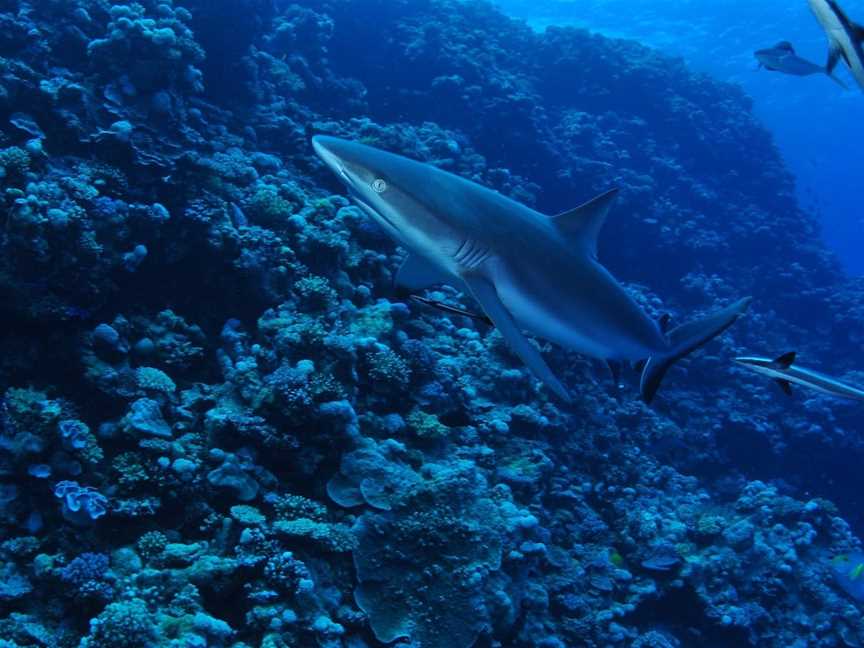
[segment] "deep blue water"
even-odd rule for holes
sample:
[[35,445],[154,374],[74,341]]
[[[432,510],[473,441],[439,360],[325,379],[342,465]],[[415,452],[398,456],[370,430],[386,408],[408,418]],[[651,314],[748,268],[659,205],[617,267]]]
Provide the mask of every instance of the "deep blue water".
[[[614,37],[630,38],[685,59],[689,67],[741,85],[755,102],[755,113],[773,134],[786,162],[796,175],[798,194],[803,205],[819,213],[825,239],[838,254],[851,274],[864,274],[864,211],[861,206],[861,190],[864,173],[862,150],[864,143],[864,96],[845,69],[839,73],[852,89],[844,92],[825,77],[796,78],[758,70],[752,52],[784,40],[792,41],[799,55],[822,65],[828,56],[825,36],[805,2],[704,0],[497,0],[497,4],[510,14],[524,18],[538,30],[548,25],[575,25]],[[841,4],[852,18],[864,23],[864,1],[849,0]]]

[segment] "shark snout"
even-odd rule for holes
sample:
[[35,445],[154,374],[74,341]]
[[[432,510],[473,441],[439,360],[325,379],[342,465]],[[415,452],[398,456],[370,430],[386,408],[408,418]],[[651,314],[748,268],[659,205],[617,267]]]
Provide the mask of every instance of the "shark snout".
[[338,139],[328,136],[317,135],[312,138],[312,144],[315,154],[331,167],[339,160],[339,156],[335,150]]
[[351,178],[347,171],[345,162],[343,157],[339,151],[340,144],[345,142],[335,137],[319,135],[312,138],[312,143],[313,149],[317,156],[347,185],[351,186]]

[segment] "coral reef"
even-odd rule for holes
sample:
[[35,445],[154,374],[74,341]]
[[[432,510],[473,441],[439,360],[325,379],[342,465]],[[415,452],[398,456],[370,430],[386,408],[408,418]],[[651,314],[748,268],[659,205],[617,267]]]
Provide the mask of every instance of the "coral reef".
[[[394,641],[423,648],[485,646],[854,646],[863,643],[857,474],[864,454],[857,409],[816,396],[791,401],[728,362],[734,353],[793,348],[854,380],[862,359],[862,282],[846,279],[817,238],[815,220],[794,202],[791,178],[742,93],[636,44],[559,28],[537,35],[484,3],[449,0],[221,0],[0,2],[0,305],[4,323],[0,346],[0,643],[4,646],[263,646],[371,647]],[[655,411],[635,402],[633,384],[611,385],[601,367],[568,352],[546,354],[575,397],[572,406],[557,405],[516,360],[490,326],[412,303],[391,287],[403,253],[339,192],[308,146],[314,131],[349,137],[440,165],[550,213],[560,211],[615,183],[623,196],[601,240],[601,254],[649,313],[679,318],[746,292],[757,296],[752,317],[670,376]],[[468,306],[453,290],[441,287],[433,299]]]

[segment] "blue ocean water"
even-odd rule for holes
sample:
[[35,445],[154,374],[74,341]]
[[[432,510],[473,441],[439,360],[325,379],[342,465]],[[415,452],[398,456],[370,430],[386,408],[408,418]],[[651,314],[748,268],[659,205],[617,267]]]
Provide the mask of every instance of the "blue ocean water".
[[[498,0],[497,4],[509,14],[520,17],[541,30],[550,25],[573,25],[614,37],[633,39],[685,60],[690,68],[739,85],[753,98],[755,114],[772,133],[786,163],[796,176],[798,197],[807,208],[820,215],[824,238],[837,253],[850,273],[864,274],[864,217],[858,196],[862,175],[860,147],[864,139],[860,92],[846,71],[840,75],[852,88],[845,92],[823,77],[795,78],[758,69],[752,52],[785,40],[791,42],[800,56],[823,65],[828,56],[825,35],[805,2],[773,1],[744,3],[725,0]],[[842,5],[848,15],[859,22],[864,21],[864,2],[850,0]]]
[[[582,648],[827,647],[864,645],[864,428],[864,280],[847,272],[819,229],[853,247],[854,166],[838,162],[855,145],[857,95],[821,79],[786,79],[753,69],[750,51],[785,37],[819,60],[822,41],[803,7],[696,3],[507,3],[506,9],[539,25],[578,22],[596,29],[534,29],[481,0],[0,0],[0,648]],[[804,179],[825,173],[809,197]],[[823,191],[839,178],[844,193]]]

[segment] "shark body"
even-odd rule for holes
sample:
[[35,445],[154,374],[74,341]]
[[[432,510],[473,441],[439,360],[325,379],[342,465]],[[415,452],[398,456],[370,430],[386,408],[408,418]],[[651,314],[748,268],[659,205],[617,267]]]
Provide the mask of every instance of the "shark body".
[[846,90],[846,85],[823,67],[800,57],[796,53],[793,46],[788,41],[782,41],[772,47],[755,51],[754,55],[760,66],[770,71],[774,71],[793,76],[809,76],[817,74],[825,74]]
[[864,90],[864,28],[850,19],[835,0],[808,0],[811,9],[827,36],[829,47],[829,53],[826,67],[827,73],[832,74],[838,63],[842,58],[860,87]]
[[797,356],[793,351],[774,359],[758,357],[738,357],[735,361],[758,373],[765,375],[775,380],[785,393],[791,395],[792,391],[791,384],[797,384],[836,397],[864,401],[864,390],[841,382],[822,373],[794,365]]
[[744,313],[750,300],[746,298],[698,322],[682,325],[666,334],[646,315],[596,257],[596,239],[616,192],[610,191],[573,210],[551,218],[487,188],[429,165],[358,143],[321,135],[312,138],[315,151],[344,184],[353,200],[410,253],[395,278],[398,285],[414,292],[443,282],[473,296],[512,349],[554,393],[567,402],[570,397],[537,350],[523,334],[523,330],[577,352],[608,361],[647,360],[640,383],[643,400],[651,401],[667,369],[678,359],[722,332]]

